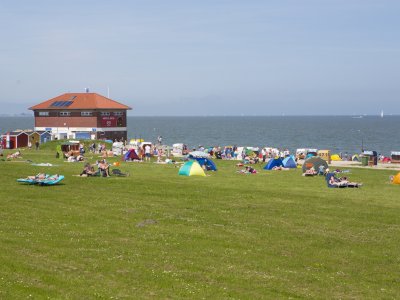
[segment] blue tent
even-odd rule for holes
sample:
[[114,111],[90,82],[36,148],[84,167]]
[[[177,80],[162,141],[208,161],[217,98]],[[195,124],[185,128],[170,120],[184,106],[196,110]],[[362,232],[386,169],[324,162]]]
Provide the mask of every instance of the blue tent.
[[271,170],[275,167],[277,166],[281,166],[281,167],[283,166],[282,159],[280,158],[273,158],[269,160],[267,164],[264,168],[266,170]]
[[284,167],[287,168],[297,168],[297,165],[295,161],[293,156],[289,156],[285,158],[282,162]]
[[206,169],[207,170],[216,171],[217,169],[217,168],[214,162],[210,159],[202,157],[195,157],[191,158],[194,159],[199,163],[202,168],[204,164]]

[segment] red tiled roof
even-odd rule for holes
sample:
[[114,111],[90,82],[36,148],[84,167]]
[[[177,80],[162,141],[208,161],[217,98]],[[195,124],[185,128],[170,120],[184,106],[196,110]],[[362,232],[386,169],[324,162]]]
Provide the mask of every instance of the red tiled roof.
[[[29,108],[31,110],[39,110],[43,109],[50,110],[56,109],[57,110],[64,109],[62,110],[89,109],[118,109],[129,110],[132,108],[110,99],[106,97],[100,95],[96,93],[66,93],[36,105]],[[54,105],[56,101],[61,102],[73,102],[66,106],[60,106]]]

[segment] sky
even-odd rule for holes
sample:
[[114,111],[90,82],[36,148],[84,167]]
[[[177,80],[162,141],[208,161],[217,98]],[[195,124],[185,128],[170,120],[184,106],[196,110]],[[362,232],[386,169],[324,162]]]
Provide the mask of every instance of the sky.
[[388,114],[400,114],[400,0],[200,0],[130,0],[67,0],[1,0],[0,5],[0,113],[28,113],[28,107],[67,92],[84,92],[85,88],[111,98],[133,107],[129,114],[134,116],[229,115],[345,115],[379,114],[382,109]]

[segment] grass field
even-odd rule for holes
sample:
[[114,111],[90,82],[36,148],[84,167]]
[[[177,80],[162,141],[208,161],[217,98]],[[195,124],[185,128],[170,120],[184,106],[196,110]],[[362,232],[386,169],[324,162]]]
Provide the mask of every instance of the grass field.
[[[0,299],[46,298],[71,299],[177,299],[182,298],[205,299],[317,298],[354,299],[394,299],[400,296],[400,187],[389,184],[388,176],[396,172],[364,169],[352,169],[349,178],[365,183],[361,189],[328,189],[322,177],[304,178],[299,170],[282,172],[263,171],[261,164],[256,167],[261,173],[254,175],[241,175],[236,173],[235,161],[216,161],[219,170],[206,177],[179,177],[176,166],[147,163],[122,163],[119,168],[131,174],[125,178],[81,178],[71,176],[80,173],[84,163],[67,163],[55,158],[55,146],[50,144],[44,150],[23,150],[23,158],[38,162],[48,162],[59,165],[52,167],[36,167],[24,162],[12,162],[0,161]],[[67,176],[60,185],[45,187],[18,184],[15,179],[40,172],[57,173]]]

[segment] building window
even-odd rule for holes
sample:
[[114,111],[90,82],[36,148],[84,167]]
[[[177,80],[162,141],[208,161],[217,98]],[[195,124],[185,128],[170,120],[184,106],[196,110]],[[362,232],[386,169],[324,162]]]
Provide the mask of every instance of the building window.
[[40,113],[39,111],[39,116],[49,116],[49,112],[45,111],[41,111]]
[[59,112],[59,116],[63,117],[70,116],[70,112]]
[[113,112],[114,116],[123,116],[123,112],[114,112],[114,114]]
[[81,114],[81,116],[92,116],[92,112],[88,111],[82,111]]
[[110,116],[110,112],[101,112],[101,116]]

